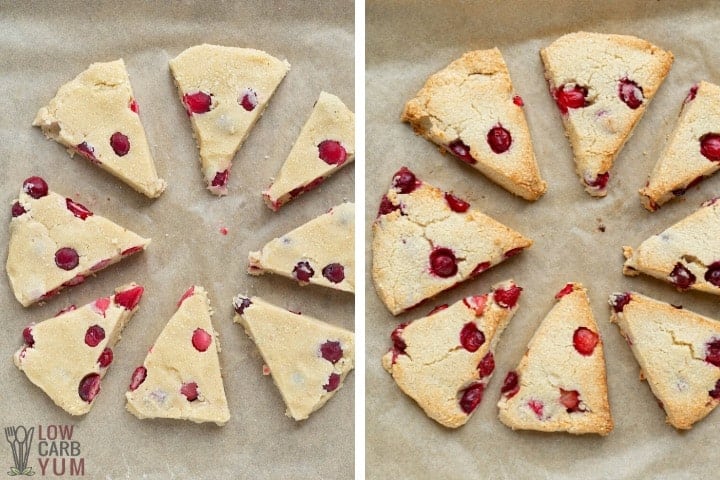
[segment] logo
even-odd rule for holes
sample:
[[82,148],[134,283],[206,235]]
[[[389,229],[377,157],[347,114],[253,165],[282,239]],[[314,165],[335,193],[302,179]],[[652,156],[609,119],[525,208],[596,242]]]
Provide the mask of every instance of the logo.
[[23,426],[16,427],[5,427],[5,436],[12,449],[14,465],[7,474],[10,476],[16,476],[18,475],[31,476],[35,474],[32,468],[27,466],[34,432],[34,427],[27,429]]

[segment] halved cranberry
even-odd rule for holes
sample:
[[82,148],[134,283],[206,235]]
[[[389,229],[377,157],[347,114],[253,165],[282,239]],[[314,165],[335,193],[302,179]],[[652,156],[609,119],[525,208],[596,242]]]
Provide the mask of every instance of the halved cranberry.
[[450,208],[452,210],[455,212],[462,213],[466,212],[470,206],[470,204],[463,200],[448,192],[444,193],[444,197]]
[[129,386],[129,390],[132,391],[136,390],[146,379],[147,371],[144,366],[138,366],[134,371],[131,377],[131,382]]
[[250,299],[246,297],[237,297],[234,300],[233,305],[235,312],[240,315],[244,314],[245,309],[249,307],[252,303]]
[[638,109],[642,104],[644,99],[643,90],[636,82],[625,77],[619,80],[618,89],[619,98],[631,109]]
[[55,317],[57,317],[71,311],[73,311],[77,309],[76,305],[72,304],[58,311]]
[[686,104],[695,99],[698,91],[699,86],[698,84],[694,84],[690,89],[684,101],[685,105]]
[[393,343],[393,349],[392,363],[394,364],[398,355],[406,354],[405,349],[406,351],[407,346],[402,336],[403,331],[405,327],[407,327],[408,323],[402,323],[397,326],[392,332],[390,337]]
[[448,248],[436,248],[431,252],[429,257],[430,267],[430,272],[442,278],[446,278],[454,276],[458,272],[457,260],[453,252]]
[[605,189],[607,184],[609,180],[609,172],[608,172],[598,174],[593,180],[585,176],[584,180],[585,184],[590,187],[594,188],[598,190],[602,190]]
[[588,105],[586,98],[588,94],[588,88],[575,84],[564,84],[553,90],[552,94],[561,113],[566,114],[568,113],[568,109],[572,108],[573,109],[582,108]]
[[105,331],[101,326],[97,325],[91,325],[87,330],[85,334],[85,344],[91,347],[96,347],[105,337]]
[[187,112],[188,116],[195,114],[200,114],[209,112],[211,110],[212,102],[212,96],[206,92],[200,91],[192,93],[188,93],[184,95],[182,100]]
[[308,282],[313,277],[315,273],[313,269],[307,261],[299,261],[295,266],[293,270],[293,275],[298,281],[303,282]]
[[705,361],[717,367],[720,367],[720,339],[714,339],[706,344],[706,348],[707,352],[706,354]]
[[113,359],[113,354],[112,350],[108,347],[106,347],[100,355],[97,362],[98,362],[101,368],[105,368],[110,365]]
[[393,176],[392,185],[394,188],[398,189],[399,193],[406,194],[410,193],[416,189],[421,183],[411,171],[407,167],[403,167]]
[[487,142],[493,152],[499,154],[506,152],[510,147],[512,143],[512,137],[509,131],[503,127],[499,123],[490,130],[487,135]]
[[592,355],[595,348],[599,341],[599,335],[586,327],[578,327],[573,334],[573,344],[575,348],[581,355],[588,356]]
[[512,100],[514,104],[520,107],[523,107],[524,105],[523,99],[519,95],[515,95]]
[[197,400],[198,396],[198,386],[196,382],[190,382],[188,383],[183,383],[180,390],[181,394],[185,396],[188,401],[191,402]]
[[49,189],[47,183],[41,177],[37,176],[33,176],[26,179],[23,183],[23,191],[34,199],[38,199],[43,197],[47,195]]
[[477,325],[473,322],[467,322],[460,331],[460,343],[468,352],[476,352],[485,342],[485,336],[483,332],[477,328]]
[[229,169],[222,171],[218,171],[215,176],[211,182],[211,186],[216,187],[222,187],[226,186],[228,180],[229,174]]
[[475,316],[479,316],[483,315],[487,301],[487,294],[482,295],[476,295],[465,297],[462,302],[470,309],[474,311]]
[[212,341],[212,336],[208,332],[201,328],[197,328],[193,333],[192,338],[192,344],[197,351],[201,352],[205,352],[209,347]]
[[479,374],[481,378],[490,376],[493,373],[495,366],[494,356],[492,352],[488,352],[479,363],[477,369],[478,367]]
[[555,295],[555,299],[560,299],[566,295],[567,295],[573,292],[574,288],[574,284],[572,283],[568,283]]
[[23,329],[22,334],[25,343],[28,347],[32,347],[35,343],[34,338],[32,334],[32,326],[28,326]]
[[90,373],[85,376],[80,382],[78,388],[78,392],[81,399],[86,402],[90,403],[96,396],[100,390],[100,383],[101,379],[99,374],[95,373]]
[[340,375],[336,373],[331,373],[328,379],[328,383],[322,386],[327,392],[331,392],[337,389],[340,383],[340,379],[341,379]]
[[336,263],[332,263],[325,266],[322,270],[322,275],[329,281],[336,284],[342,282],[345,278],[343,265]]
[[516,285],[512,285],[506,289],[498,289],[494,291],[493,296],[496,303],[500,306],[504,308],[513,308],[516,304],[523,288]]
[[339,166],[345,163],[347,156],[346,150],[339,141],[331,140],[323,140],[318,146],[318,154],[319,158],[329,165],[335,165]]
[[12,206],[11,211],[12,217],[17,217],[22,215],[26,213],[26,211],[24,207],[18,202],[20,201],[16,201]]
[[94,152],[94,147],[86,142],[82,142],[82,143],[76,146],[76,149],[79,154],[93,163],[98,164],[102,163],[96,158]]
[[249,88],[247,88],[242,91],[240,96],[238,99],[238,103],[247,111],[253,111],[257,107],[258,103],[258,96],[256,92]]
[[713,390],[709,391],[708,393],[713,399],[720,400],[720,378],[716,383]]
[[484,391],[484,385],[481,383],[475,383],[465,389],[459,402],[460,406],[464,413],[469,415],[475,410],[482,400]]
[[133,246],[121,251],[121,256],[128,256],[141,251],[145,248],[141,245],[138,246]]
[[701,147],[700,150],[701,154],[707,158],[712,161],[720,161],[720,134],[714,133],[708,133],[700,137],[700,143]]
[[611,297],[611,305],[615,312],[619,313],[623,311],[624,307],[631,301],[631,296],[629,292],[614,294]]
[[131,98],[129,105],[130,110],[137,114],[139,114],[139,106],[135,99],[133,98]]
[[343,358],[343,351],[339,341],[334,341],[328,340],[320,346],[320,350],[322,358],[334,364]]
[[715,286],[720,288],[720,261],[717,261],[709,265],[704,275],[705,280]]
[[544,405],[542,401],[536,400],[533,399],[528,402],[528,407],[535,413],[538,418],[538,419],[542,419],[543,415]]
[[559,399],[561,404],[566,407],[566,411],[569,413],[577,412],[581,412],[580,405],[579,392],[576,390],[572,390],[570,391],[560,388],[560,397]]
[[440,311],[447,309],[450,306],[447,304],[442,304],[435,307],[429,312],[427,316],[430,316]]
[[448,149],[458,158],[467,163],[471,165],[477,163],[477,160],[473,158],[470,152],[470,147],[464,143],[459,137],[448,145]]
[[682,263],[678,262],[674,268],[671,272],[669,276],[669,281],[675,285],[679,289],[683,290],[688,289],[691,285],[695,283],[696,279],[695,275],[686,268]]
[[110,138],[110,144],[115,154],[121,157],[125,155],[129,152],[130,148],[130,144],[129,140],[127,136],[120,132],[115,132]]
[[144,288],[141,286],[136,286],[127,290],[117,293],[114,298],[114,303],[123,307],[127,310],[133,310],[138,304],[144,292]]
[[194,286],[192,286],[186,290],[180,298],[177,304],[178,309],[186,299],[190,297],[194,294]]
[[55,254],[55,262],[58,267],[64,270],[68,271],[73,269],[77,267],[79,263],[79,256],[76,250],[72,248],[68,247],[63,247],[58,250]]
[[515,256],[521,253],[524,249],[523,247],[519,247],[511,249],[504,253],[504,258],[510,258]]
[[76,217],[85,220],[88,216],[92,216],[93,212],[88,209],[83,205],[79,203],[75,202],[71,198],[66,198],[66,208]]
[[383,195],[380,204],[378,211],[378,216],[385,215],[390,213],[401,208],[399,205],[395,205],[388,199],[387,195]]
[[514,371],[510,371],[505,378],[503,384],[501,388],[501,393],[505,395],[506,398],[511,398],[517,394],[519,390],[519,378],[518,374]]
[[490,262],[481,262],[474,268],[470,275],[471,276],[476,276],[490,268],[491,265]]

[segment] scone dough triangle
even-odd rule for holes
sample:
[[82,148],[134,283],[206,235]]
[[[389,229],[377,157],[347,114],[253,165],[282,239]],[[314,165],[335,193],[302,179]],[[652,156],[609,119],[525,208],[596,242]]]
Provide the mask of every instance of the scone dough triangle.
[[393,347],[382,357],[382,364],[391,375],[403,392],[415,400],[430,418],[449,428],[456,428],[465,424],[482,400],[484,391],[492,376],[495,367],[494,350],[504,329],[517,310],[517,302],[522,289],[509,280],[493,286],[493,291],[487,294],[467,297],[449,306],[445,305],[436,308],[427,316],[406,324],[399,325],[392,333]]
[[499,50],[495,49],[468,52],[442,70],[430,76],[416,97],[407,102],[401,119],[411,124],[416,132],[475,168],[499,185],[511,192],[528,200],[536,200],[546,191],[546,183],[541,179],[523,109],[523,101],[514,92],[508,69]]
[[286,414],[296,420],[303,420],[320,408],[342,388],[344,379],[354,366],[354,333],[318,320],[306,315],[300,315],[270,304],[258,297],[246,297],[239,295],[232,300],[236,313],[234,321],[242,325],[248,335],[255,343],[287,407]]
[[292,149],[273,182],[263,193],[263,197],[269,208],[276,211],[283,205],[299,195],[315,188],[336,171],[354,161],[354,115],[337,96],[322,91],[310,116],[303,127]]
[[572,434],[595,434],[606,435],[614,428],[608,402],[606,372],[602,341],[593,316],[585,288],[577,283],[569,283],[556,296],[557,302],[542,322],[530,341],[525,354],[516,369],[508,373],[501,389],[502,395],[498,404],[500,421],[512,429],[533,430],[548,432],[568,432]]
[[193,286],[185,292],[179,301],[177,310],[151,347],[144,363],[133,372],[129,389],[126,393],[126,409],[140,419],[151,418],[166,418],[188,420],[198,423],[213,422],[220,426],[224,425],[230,418],[222,377],[218,353],[220,349],[216,333],[211,322],[212,309],[206,292],[201,286]]
[[258,275],[268,272],[278,274],[298,281],[301,285],[314,284],[349,292],[354,292],[354,203],[344,203],[332,208],[327,212],[278,238],[271,240],[260,251],[250,252],[248,273]]
[[640,378],[646,380],[667,416],[666,422],[678,429],[690,429],[693,424],[707,416],[720,402],[720,322],[645,296],[635,292],[613,293],[609,301],[612,308],[611,321],[618,325],[639,364],[641,371]]
[[129,185],[137,191],[151,198],[159,197],[166,188],[166,182],[158,177],[144,129],[140,121],[138,104],[135,100],[124,62],[120,59],[112,62],[93,64],[73,80],[62,86],[49,104],[38,111],[32,126],[39,126],[46,136],[67,147],[71,156],[77,153]]
[[114,354],[112,349],[121,336],[121,332],[136,311],[143,292],[143,287],[133,284],[116,289],[116,295],[99,298],[93,302],[78,308],[72,305],[64,309],[55,317],[26,327],[23,332],[25,346],[15,353],[13,359],[16,366],[27,375],[28,379],[40,388],[61,408],[72,415],[82,415],[88,413],[94,404],[94,400],[101,389],[101,381],[113,360]]
[[203,44],[189,48],[170,61],[170,67],[181,100],[190,119],[199,150],[203,176],[210,191],[218,196],[227,194],[227,184],[234,156],[240,148],[254,125],[262,114],[274,92],[289,70],[290,64],[259,50]]
[[673,55],[644,40],[632,36],[579,32],[565,35],[540,51],[551,93],[560,111],[565,130],[574,154],[577,173],[587,192],[593,196],[605,196],[611,168],[615,159],[629,137],[669,71],[673,61]]
[[12,290],[17,300],[24,306],[49,298],[65,287],[77,285],[85,281],[87,277],[145,248],[150,241],[92,212],[81,204],[49,190],[46,182],[41,177],[29,177],[24,183],[18,199],[13,203],[10,227],[10,236],[6,269]]
[[404,166],[393,177],[391,188],[381,201],[378,216],[373,225],[372,256],[372,276],[377,293],[390,311],[396,315],[439,293],[475,276],[510,257],[514,256],[532,244],[531,240],[477,210],[471,209],[468,203],[419,179]]

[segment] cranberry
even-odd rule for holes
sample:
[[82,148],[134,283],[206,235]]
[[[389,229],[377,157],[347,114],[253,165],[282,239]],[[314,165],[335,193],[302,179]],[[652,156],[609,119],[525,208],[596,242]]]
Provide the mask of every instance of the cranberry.
[[190,297],[194,294],[194,286],[192,286],[186,290],[178,301],[177,305],[178,309],[186,299]]
[[573,334],[573,344],[575,348],[581,355],[588,356],[592,354],[599,341],[599,335],[586,327],[578,327]]
[[191,382],[189,383],[183,383],[180,390],[180,393],[185,396],[188,401],[191,402],[197,400],[198,396],[198,386],[196,382]]
[[478,367],[479,374],[481,378],[490,376],[493,373],[495,366],[494,356],[492,352],[488,352],[479,363],[477,369]]
[[575,84],[565,84],[555,89],[552,93],[558,107],[562,114],[567,114],[569,108],[576,109],[586,107],[588,104],[586,100],[588,93],[588,88]]
[[427,316],[430,316],[440,311],[447,309],[450,306],[447,304],[442,304],[435,307],[429,312]]
[[542,419],[544,406],[542,402],[538,400],[530,400],[528,403],[528,407],[535,413],[538,418],[538,419]]
[[35,343],[34,338],[32,334],[32,326],[28,326],[23,329],[22,334],[25,343],[28,347],[32,347]]
[[129,386],[129,390],[132,391],[136,390],[146,379],[147,371],[144,366],[138,366],[134,371],[131,377],[131,382]]
[[510,258],[515,256],[519,254],[523,251],[524,247],[519,247],[509,250],[503,254],[505,259]]
[[18,202],[20,201],[15,201],[11,209],[12,217],[17,217],[22,215],[26,213],[26,211],[24,207]]
[[419,186],[421,182],[417,180],[416,176],[410,170],[403,166],[394,176],[392,182],[392,186],[398,189],[400,193],[405,194],[411,193],[413,191]]
[[720,339],[713,339],[706,344],[707,353],[705,359],[705,361],[717,367],[720,367]]
[[487,135],[487,142],[493,152],[499,154],[506,152],[511,147],[512,139],[510,132],[499,124],[490,129]]
[[78,392],[81,399],[86,402],[90,403],[96,396],[100,391],[100,383],[101,379],[99,374],[95,373],[90,373],[85,376],[79,383]]
[[504,308],[512,308],[516,305],[521,292],[522,288],[516,285],[512,285],[507,289],[498,289],[493,293],[493,297],[496,303],[500,306]]
[[91,347],[96,347],[105,337],[105,331],[101,326],[97,325],[91,325],[87,330],[85,334],[85,344]]
[[137,114],[139,114],[139,106],[135,99],[133,98],[131,98],[129,105],[130,110]]
[[583,411],[580,406],[579,392],[576,390],[568,391],[561,388],[560,391],[560,403],[565,406],[568,413],[579,412]]
[[446,278],[454,276],[458,272],[457,260],[453,252],[448,248],[436,248],[431,252],[429,257],[430,265],[430,272],[442,278]]
[[339,341],[334,341],[328,340],[320,346],[320,350],[322,358],[334,364],[343,358],[343,351]]
[[209,347],[212,341],[212,336],[208,332],[201,328],[197,328],[193,333],[192,338],[192,344],[197,351],[201,352],[205,352]]
[[402,336],[403,331],[406,326],[407,328],[408,323],[402,323],[397,326],[392,332],[390,337],[393,343],[393,354],[392,363],[394,364],[396,359],[398,355],[402,354],[406,354],[405,349],[406,351],[407,346]]
[[75,202],[71,198],[66,198],[66,208],[71,212],[72,212],[75,217],[85,220],[88,216],[92,216],[93,212],[88,209],[83,205],[79,203]]
[[319,158],[329,165],[334,165],[341,166],[347,159],[347,152],[340,142],[332,140],[323,140],[318,146],[318,154]]
[[144,290],[143,286],[136,286],[122,292],[117,293],[114,298],[114,303],[123,307],[127,310],[133,310],[138,304],[143,294]]
[[708,133],[700,137],[700,153],[707,158],[712,161],[720,161],[720,134],[714,133]]
[[308,282],[313,277],[315,272],[307,261],[301,261],[296,264],[293,270],[293,275],[298,281],[303,282]]
[[694,84],[690,89],[684,101],[685,105],[686,104],[695,99],[699,88],[699,84]]
[[672,191],[673,195],[678,196],[685,195],[686,191],[699,184],[705,177],[701,175],[692,180],[691,182],[684,187],[676,189]]
[[322,275],[328,280],[333,283],[339,283],[343,281],[345,277],[344,272],[344,268],[342,264],[336,263],[332,263],[325,266],[322,270]]
[[125,155],[129,152],[130,148],[130,144],[129,140],[127,136],[119,132],[115,132],[110,138],[110,144],[115,154],[121,157]]
[[250,88],[246,88],[241,92],[241,96],[239,97],[238,102],[246,111],[253,111],[257,107],[258,103],[258,97],[256,92]]
[[76,250],[69,247],[65,247],[58,250],[55,254],[55,262],[58,267],[64,270],[68,271],[73,269],[77,267],[79,263],[79,256]]
[[448,145],[448,149],[458,158],[467,163],[471,165],[477,163],[477,160],[473,158],[470,152],[470,147],[465,144],[462,140],[458,138],[452,142]]
[[573,292],[574,288],[574,284],[570,283],[568,283],[555,295],[555,299],[560,299],[566,295],[567,295]]
[[677,288],[682,290],[687,289],[693,284],[695,283],[696,279],[695,275],[686,268],[682,263],[678,262],[672,271],[669,276],[669,281],[674,284]]
[[597,175],[594,179],[590,179],[587,177],[584,178],[584,181],[587,186],[594,188],[598,190],[602,190],[605,189],[607,184],[609,180],[609,172],[604,172],[606,173],[601,173]]
[[629,292],[614,294],[611,297],[611,305],[615,312],[619,313],[623,311],[624,307],[631,301],[631,296]]
[[470,206],[469,203],[461,199],[450,193],[444,193],[444,197],[447,203],[451,210],[455,212],[462,213],[466,212]]
[[128,256],[141,251],[145,248],[141,245],[137,246],[129,247],[121,252],[121,256]]
[[76,305],[72,304],[60,310],[55,316],[56,317],[60,316],[68,312],[73,311],[77,309]]
[[720,261],[717,261],[709,265],[705,273],[704,277],[706,281],[717,287],[720,287]]
[[479,330],[474,322],[469,322],[464,325],[460,332],[460,343],[468,352],[476,352],[485,342],[485,336],[483,332]]
[[229,175],[229,169],[222,171],[218,171],[215,176],[211,182],[211,186],[216,187],[225,187],[227,183]]
[[624,77],[619,81],[618,90],[619,98],[631,109],[637,109],[642,105],[644,97],[643,94],[643,89],[634,81]]
[[503,384],[501,388],[501,393],[505,395],[507,399],[511,398],[517,394],[519,390],[519,379],[518,374],[514,371],[510,371],[504,380]]
[[382,198],[378,211],[378,216],[385,215],[390,213],[401,208],[399,205],[395,205],[388,199],[385,194]]
[[720,400],[720,380],[718,380],[715,385],[714,389],[708,392],[709,394],[713,399]]
[[327,384],[323,385],[323,387],[327,392],[331,392],[337,389],[340,383],[340,379],[341,379],[340,375],[336,373],[331,373],[328,379],[328,380]]
[[482,400],[484,391],[484,385],[481,383],[475,383],[465,389],[459,402],[461,408],[463,412],[469,415],[475,410]]
[[47,195],[49,189],[47,183],[41,177],[37,176],[33,176],[26,179],[23,183],[23,191],[34,199],[38,199]]
[[514,95],[512,100],[514,104],[520,107],[524,107],[524,103],[522,97],[518,95]]
[[474,276],[478,275],[486,270],[490,268],[491,265],[490,262],[481,262],[474,268],[470,275],[470,276]]
[[309,191],[317,187],[322,184],[325,179],[326,178],[321,176],[316,178],[306,185],[298,187],[290,191],[289,194],[290,198],[294,198],[305,192]]
[[487,295],[474,295],[463,298],[463,303],[470,309],[474,311],[475,316],[481,316],[484,312],[487,300]]
[[212,95],[202,91],[198,91],[193,93],[188,93],[184,95],[182,100],[188,115],[206,113],[210,111],[212,106]]
[[101,368],[105,368],[110,365],[113,359],[113,353],[112,351],[109,347],[104,349],[102,353],[100,355],[97,362],[98,362]]
[[241,315],[244,313],[245,309],[249,307],[252,303],[250,299],[246,297],[236,297],[233,303],[234,309],[237,314]]
[[79,154],[93,163],[99,164],[101,163],[95,156],[94,151],[94,147],[86,142],[82,142],[81,144],[77,145],[76,149]]

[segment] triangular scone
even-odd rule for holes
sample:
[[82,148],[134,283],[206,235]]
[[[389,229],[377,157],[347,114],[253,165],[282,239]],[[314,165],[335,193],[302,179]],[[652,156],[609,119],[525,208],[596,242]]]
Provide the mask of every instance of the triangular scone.
[[475,168],[499,185],[516,195],[529,200],[537,200],[546,190],[546,183],[541,179],[524,113],[522,98],[515,95],[507,67],[499,49],[469,51],[442,70],[430,76],[416,97],[407,102],[401,120],[410,123],[416,132]]
[[577,173],[587,192],[593,196],[605,196],[611,166],[669,71],[673,61],[673,55],[644,40],[631,36],[578,32],[565,35],[540,51],[551,93],[561,113],[562,120],[574,154]]
[[259,251],[249,253],[249,261],[248,274],[259,275],[268,272],[274,273],[294,279],[302,285],[314,284],[354,293],[354,203],[344,203],[330,209],[328,212],[269,242]]
[[274,92],[291,67],[287,61],[282,61],[260,50],[203,44],[189,48],[170,61],[170,67],[181,100],[190,118],[199,149],[203,175],[209,190],[215,195],[225,195],[233,158],[242,145],[252,128],[263,112]]
[[15,365],[26,374],[29,380],[40,388],[61,408],[72,415],[82,415],[88,413],[93,406],[95,397],[100,391],[101,381],[113,359],[113,347],[121,336],[121,332],[135,312],[143,293],[143,287],[132,284],[117,289],[114,296],[100,298],[77,309],[74,305],[64,309],[55,317],[27,327],[23,330],[24,346],[13,357]]
[[495,366],[494,351],[501,334],[517,309],[517,302],[522,289],[509,280],[493,286],[493,291],[488,294],[468,297],[449,306],[443,305],[433,310],[428,316],[397,327],[391,334],[393,346],[382,358],[383,366],[391,375],[403,392],[415,400],[430,418],[449,428],[456,428],[465,424],[480,403]]
[[48,190],[48,185],[42,178],[34,176],[25,180],[18,199],[12,206],[12,218],[10,224],[10,236],[6,269],[12,290],[17,300],[24,306],[49,298],[65,287],[77,285],[84,282],[86,278],[132,254],[144,250],[150,241],[92,212],[82,205],[70,199]]
[[303,127],[291,151],[271,185],[263,193],[263,197],[268,207],[275,211],[294,198],[318,186],[328,177],[344,166],[354,161],[354,115],[338,97],[322,91],[309,118]]
[[540,325],[530,341],[525,354],[516,369],[508,373],[501,389],[502,395],[498,404],[500,421],[512,429],[579,434],[592,433],[606,435],[614,428],[608,401],[606,374],[603,346],[591,309],[586,290],[580,283],[569,283],[556,296],[557,302]]
[[662,232],[647,239],[635,250],[627,245],[623,247],[625,258],[623,273],[629,276],[635,276],[641,273],[672,283],[679,290],[694,289],[713,294],[720,295],[720,236],[716,233],[720,227],[720,201],[713,199],[703,203],[699,209]]
[[441,292],[480,273],[529,247],[533,241],[476,210],[470,209],[468,203],[420,180],[407,167],[402,167],[393,177],[391,188],[381,201],[378,216],[373,225],[372,253],[373,257],[372,276],[377,293],[390,311],[396,315]]
[[342,386],[345,378],[354,367],[354,333],[344,329],[325,323],[306,315],[301,315],[270,304],[257,297],[250,298],[239,295],[232,300],[236,313],[234,322],[242,325],[248,335],[255,343],[287,407],[286,414],[298,421],[308,418],[310,414],[322,407]]
[[220,346],[211,322],[212,311],[206,291],[200,286],[191,286],[178,301],[178,308],[149,350],[143,365],[134,370],[128,392],[126,392],[127,410],[140,419],[151,418],[166,418],[188,420],[198,423],[213,422],[222,427],[230,418],[221,372],[219,357]]
[[618,325],[640,366],[640,380],[645,379],[667,415],[666,422],[678,429],[690,429],[694,423],[704,418],[720,403],[720,322],[634,292],[611,294],[609,302],[612,308],[611,321]]
[[650,176],[647,185],[640,190],[642,205],[650,211],[657,210],[660,206],[675,197],[682,195],[690,188],[720,169],[720,87],[707,82],[702,82],[692,87],[684,102],[674,130]]
[[166,182],[158,177],[143,127],[140,121],[138,105],[134,98],[124,62],[120,59],[113,62],[95,63],[71,81],[61,87],[49,104],[38,111],[32,126],[39,126],[46,136],[67,147],[71,156],[77,153],[129,185],[137,191],[151,198],[159,197],[166,188]]

